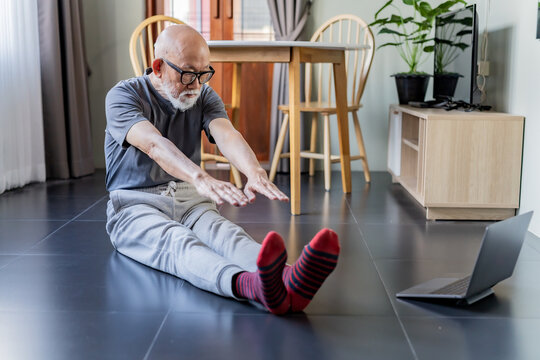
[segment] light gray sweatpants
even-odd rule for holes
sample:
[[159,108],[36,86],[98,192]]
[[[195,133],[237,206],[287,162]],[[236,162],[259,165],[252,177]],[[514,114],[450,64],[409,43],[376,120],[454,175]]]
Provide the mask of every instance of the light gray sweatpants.
[[200,196],[191,184],[180,182],[169,182],[169,184],[133,190],[111,190],[107,210],[107,231],[114,247],[121,253],[139,262],[156,269],[169,273],[186,280],[197,287],[224,296],[234,297],[232,290],[232,276],[240,271],[256,271],[256,261],[261,245],[255,241],[240,227],[224,218],[218,213],[215,203],[207,198]]

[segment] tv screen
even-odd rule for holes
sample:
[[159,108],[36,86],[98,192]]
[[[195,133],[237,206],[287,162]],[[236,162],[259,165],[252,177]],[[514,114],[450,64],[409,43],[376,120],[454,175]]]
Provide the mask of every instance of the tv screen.
[[471,104],[475,103],[474,97],[476,85],[477,28],[476,5],[472,5],[461,9],[438,16],[435,21],[434,71],[433,97],[438,100],[446,100],[450,98],[455,101],[464,101]]

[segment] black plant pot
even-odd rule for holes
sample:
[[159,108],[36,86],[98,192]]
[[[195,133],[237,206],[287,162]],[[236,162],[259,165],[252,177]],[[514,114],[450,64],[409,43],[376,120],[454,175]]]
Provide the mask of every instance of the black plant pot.
[[452,74],[434,74],[434,94],[437,94],[437,96],[446,97],[450,97],[450,98],[454,97],[455,92],[459,78],[463,76],[459,74],[454,73]]
[[402,104],[407,104],[411,101],[424,101],[425,95],[426,93],[430,75],[406,74],[394,74],[395,79],[398,93],[399,103]]

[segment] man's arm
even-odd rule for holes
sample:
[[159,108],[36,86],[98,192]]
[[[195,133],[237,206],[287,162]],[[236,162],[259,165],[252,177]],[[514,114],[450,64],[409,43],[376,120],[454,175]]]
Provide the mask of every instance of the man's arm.
[[126,141],[146,154],[153,160],[166,172],[172,176],[179,179],[193,184],[197,190],[199,194],[210,198],[218,204],[222,204],[224,200],[235,206],[241,206],[246,205],[247,199],[242,192],[230,183],[215,179],[194,163],[174,145],[171,141],[166,138],[148,121],[140,121],[131,127],[126,136]]
[[243,191],[251,203],[255,198],[255,191],[273,200],[288,201],[288,197],[279,190],[273,183],[269,181],[266,171],[261,167],[252,150],[240,133],[233,127],[229,120],[222,118],[218,118],[211,121],[209,125],[210,132],[223,155],[238,169],[246,176],[248,180]]

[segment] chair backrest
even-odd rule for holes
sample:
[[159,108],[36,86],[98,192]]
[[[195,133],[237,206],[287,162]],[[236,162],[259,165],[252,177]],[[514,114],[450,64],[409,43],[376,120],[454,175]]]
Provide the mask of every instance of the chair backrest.
[[[366,22],[357,16],[348,14],[336,16],[328,20],[315,32],[310,41],[340,44],[351,47],[345,53],[347,79],[348,85],[349,105],[359,105],[370,69],[374,53],[375,43],[373,34]],[[324,102],[329,104],[334,103],[333,98],[334,94],[333,73],[331,64],[308,64],[306,66],[305,88],[306,100],[320,103]],[[317,94],[312,94],[312,82],[316,82],[317,88]],[[361,48],[365,46],[369,48]],[[315,99],[312,95],[316,95]]]
[[151,65],[154,58],[154,32],[157,36],[167,25],[167,23],[182,24],[185,23],[175,18],[163,15],[155,15],[144,20],[136,27],[131,36],[129,44],[129,48],[131,63],[136,76],[141,76],[146,68]]

